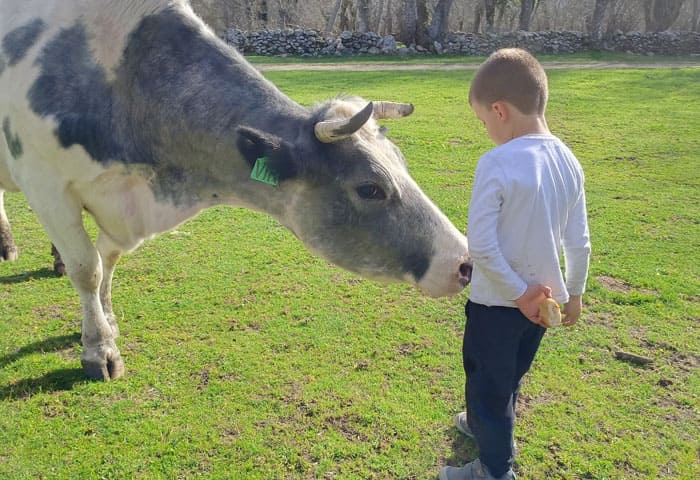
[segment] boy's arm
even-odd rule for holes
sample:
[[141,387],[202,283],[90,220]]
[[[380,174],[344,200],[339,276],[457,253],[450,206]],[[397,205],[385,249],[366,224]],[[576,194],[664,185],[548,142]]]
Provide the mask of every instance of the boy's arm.
[[493,282],[498,283],[509,299],[513,301],[525,294],[528,285],[511,267],[501,252],[497,236],[498,224],[498,217],[503,200],[502,193],[504,189],[503,181],[504,175],[498,175],[487,171],[480,160],[476,171],[470,204],[467,231],[470,255],[480,270],[485,275]]
[[585,194],[582,189],[581,194],[570,213],[564,233],[563,242],[565,265],[566,286],[570,297],[569,302],[564,305],[563,313],[564,317],[562,321],[563,325],[574,325],[580,317],[582,309],[582,296],[584,292],[588,273],[591,249],[586,209]]

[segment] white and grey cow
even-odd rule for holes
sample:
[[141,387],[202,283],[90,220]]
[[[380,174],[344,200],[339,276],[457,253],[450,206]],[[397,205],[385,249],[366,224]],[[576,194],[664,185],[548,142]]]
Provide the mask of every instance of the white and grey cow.
[[[400,150],[390,141],[376,120],[406,116],[414,109],[409,105],[338,97],[309,110],[289,99],[230,47],[214,35],[183,0],[0,0],[0,192],[21,190],[61,255],[72,283],[80,296],[83,312],[81,361],[88,377],[108,379],[122,376],[125,367],[114,339],[119,335],[111,302],[112,277],[117,259],[153,235],[171,229],[209,206],[223,204],[242,206],[268,213],[292,231],[310,250],[338,265],[370,278],[406,281],[435,296],[458,293],[469,281],[471,267],[465,238],[414,183]],[[4,210],[0,210],[0,246],[4,259],[17,257]],[[92,214],[100,230],[94,245],[83,227],[82,211]]]

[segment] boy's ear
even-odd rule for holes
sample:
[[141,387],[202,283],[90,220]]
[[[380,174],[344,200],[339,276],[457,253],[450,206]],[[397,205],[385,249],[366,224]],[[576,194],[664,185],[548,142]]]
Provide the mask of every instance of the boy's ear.
[[237,146],[239,151],[250,167],[252,171],[258,159],[263,158],[267,159],[267,167],[272,175],[279,181],[285,180],[296,176],[298,172],[298,168],[295,159],[293,146],[284,140],[276,136],[248,127],[240,127],[236,130],[238,135]]
[[501,101],[497,101],[492,104],[491,107],[493,111],[497,116],[500,121],[505,121],[509,118],[509,113],[508,103]]

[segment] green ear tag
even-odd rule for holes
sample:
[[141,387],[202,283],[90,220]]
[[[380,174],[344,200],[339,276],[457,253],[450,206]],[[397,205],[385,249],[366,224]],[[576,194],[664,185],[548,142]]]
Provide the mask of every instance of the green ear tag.
[[268,164],[269,158],[267,157],[262,157],[257,159],[253,169],[250,176],[253,179],[267,184],[274,185],[278,185],[279,182],[277,177],[269,168]]

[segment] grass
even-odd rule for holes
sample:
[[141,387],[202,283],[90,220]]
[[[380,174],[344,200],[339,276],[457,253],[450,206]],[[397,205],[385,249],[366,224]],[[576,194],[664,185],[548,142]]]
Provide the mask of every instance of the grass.
[[[478,66],[486,57],[460,55],[413,55],[409,56],[360,54],[351,56],[325,56],[311,57],[289,56],[269,56],[249,55],[245,57],[252,63],[261,65],[276,64],[390,64],[408,65],[423,64],[469,65]],[[664,56],[660,55],[648,56],[633,54],[592,51],[569,54],[546,54],[538,55],[538,59],[545,63],[590,63],[635,64],[641,66],[670,62],[677,64],[697,65],[700,61],[697,55],[693,56]]]
[[[350,275],[309,254],[291,234],[264,215],[223,207],[211,209],[121,260],[115,276],[114,302],[122,333],[118,341],[127,366],[127,376],[114,383],[86,382],[79,368],[79,302],[67,279],[52,277],[48,241],[20,194],[7,194],[7,205],[22,256],[18,262],[0,264],[0,479],[160,479],[221,478],[248,479],[434,479],[440,464],[460,464],[475,457],[475,446],[458,435],[450,422],[463,405],[460,347],[466,292],[452,299],[427,299],[407,286],[379,284]],[[594,252],[584,318],[577,327],[549,331],[524,385],[516,436],[519,446],[517,472],[522,479],[694,479],[700,477],[700,277],[700,172],[697,165],[700,137],[700,68],[647,70],[551,70],[550,127],[570,145],[584,165]],[[402,121],[387,122],[416,179],[459,228],[464,228],[473,171],[479,155],[491,147],[481,126],[466,107],[466,88],[473,72],[269,72],[265,75],[300,103],[307,104],[345,91],[371,98],[414,102],[417,113]],[[652,365],[639,366],[615,359],[617,349],[652,358]]]

